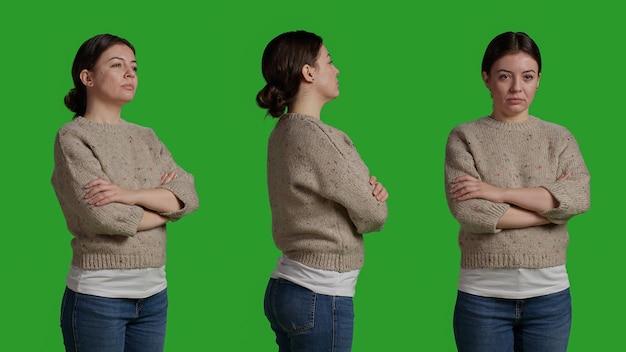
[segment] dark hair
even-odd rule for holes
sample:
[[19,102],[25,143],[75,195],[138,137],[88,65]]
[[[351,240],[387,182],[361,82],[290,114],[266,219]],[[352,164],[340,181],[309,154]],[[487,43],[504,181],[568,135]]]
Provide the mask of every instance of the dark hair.
[[280,34],[270,41],[263,52],[262,63],[262,73],[266,83],[265,87],[257,94],[256,101],[258,106],[268,110],[268,114],[274,117],[280,117],[295,98],[298,92],[302,78],[301,69],[306,64],[314,66],[322,46],[322,38],[314,33],[299,30]]
[[534,58],[538,65],[538,73],[541,73],[542,63],[539,49],[535,42],[524,32],[505,32],[495,37],[488,45],[482,60],[482,72],[489,74],[492,67],[495,62],[504,56],[513,53],[523,52]]
[[99,34],[85,41],[80,47],[74,59],[71,72],[74,86],[64,98],[65,105],[70,111],[74,112],[74,118],[85,114],[87,101],[86,89],[80,78],[81,71],[85,69],[89,70],[93,70],[95,65],[102,53],[111,47],[117,44],[122,44],[127,46],[135,53],[133,45],[125,39],[109,34]]

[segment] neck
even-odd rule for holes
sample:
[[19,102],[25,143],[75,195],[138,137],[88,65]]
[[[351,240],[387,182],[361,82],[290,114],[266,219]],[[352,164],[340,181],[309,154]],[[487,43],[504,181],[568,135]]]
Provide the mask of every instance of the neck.
[[495,120],[503,122],[522,122],[528,120],[530,116],[527,111],[523,113],[512,115],[503,114],[496,111],[493,111],[490,116],[492,118]]
[[88,103],[85,113],[83,117],[93,121],[101,123],[114,124],[119,122],[121,118],[121,106],[115,106],[95,103],[91,104]]
[[300,91],[297,96],[293,103],[288,106],[288,112],[291,113],[306,115],[314,117],[320,120],[321,111],[323,107],[328,101],[322,99],[314,92],[309,90],[307,86],[301,84]]

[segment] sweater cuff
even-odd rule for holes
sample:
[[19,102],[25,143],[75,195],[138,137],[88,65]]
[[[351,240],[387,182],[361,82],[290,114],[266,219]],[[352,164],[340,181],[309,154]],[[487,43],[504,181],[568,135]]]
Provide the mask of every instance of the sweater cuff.
[[194,190],[190,191],[188,186],[174,182],[170,182],[170,183],[160,186],[160,188],[166,189],[171,192],[183,203],[183,207],[177,211],[160,213],[159,214],[168,218],[172,221],[176,221],[188,214],[192,212],[198,208],[198,199],[196,194]]
[[567,193],[561,182],[554,182],[548,185],[542,186],[544,188],[556,199],[559,204],[556,208],[541,212],[539,214],[547,218],[553,223],[558,224],[562,224],[566,223],[570,216],[570,205],[569,205]]
[[465,228],[468,230],[475,233],[487,233],[491,234],[500,232],[502,230],[497,228],[497,224],[500,219],[504,214],[510,207],[510,205],[506,203],[491,203],[481,212],[476,212],[476,219],[473,220],[471,228]]

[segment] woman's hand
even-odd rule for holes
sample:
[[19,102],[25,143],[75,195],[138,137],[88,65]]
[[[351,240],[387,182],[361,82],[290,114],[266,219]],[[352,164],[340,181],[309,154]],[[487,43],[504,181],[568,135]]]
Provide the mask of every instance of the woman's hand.
[[372,184],[374,187],[372,194],[377,200],[381,202],[385,202],[388,199],[389,195],[386,189],[381,183],[376,181],[376,177],[375,176],[371,176],[369,181],[371,186]]
[[178,174],[177,176],[176,172],[172,171],[173,172],[166,173],[162,175],[160,182],[161,185],[164,185],[177,178]]
[[85,197],[90,205],[100,206],[115,202],[130,205],[136,205],[136,191],[125,189],[117,185],[99,178],[88,183],[85,187],[88,191]]
[[569,172],[567,173],[566,173],[562,175],[557,178],[557,181],[560,181],[568,179],[570,176],[571,178],[571,173]]
[[449,192],[452,194],[452,198],[461,201],[471,199],[483,199],[497,203],[504,203],[503,194],[506,189],[493,186],[468,175],[467,175],[456,178],[452,182],[452,187]]

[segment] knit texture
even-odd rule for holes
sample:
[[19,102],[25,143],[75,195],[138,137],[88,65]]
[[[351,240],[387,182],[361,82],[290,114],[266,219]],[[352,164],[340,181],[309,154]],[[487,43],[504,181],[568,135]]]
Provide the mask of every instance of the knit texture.
[[[558,125],[546,122],[534,117],[519,123],[507,123],[486,117],[460,125],[452,130],[447,141],[445,163],[446,192],[450,189],[452,180],[463,175],[470,175],[494,186],[510,188],[544,187],[559,201],[559,206],[540,214],[551,220],[553,224],[518,229],[496,230],[497,221],[509,208],[508,204],[496,203],[481,199],[455,201],[447,194],[448,204],[452,214],[460,224],[459,241],[462,268],[542,268],[565,264],[568,241],[567,222],[572,216],[587,211],[590,205],[589,174],[575,139],[568,130]],[[558,177],[569,172],[572,176],[566,180],[557,181]]]
[[362,268],[364,260],[364,247],[362,234],[381,230],[387,218],[387,204],[376,200],[372,194],[373,186],[369,184],[370,173],[348,136],[343,132],[325,124],[319,120],[305,115],[285,114],[278,121],[269,138],[268,149],[268,187],[270,204],[272,212],[272,231],[275,244],[287,257],[314,268],[343,272]]
[[[159,267],[166,263],[166,225],[146,231],[136,231],[144,211],[142,207],[113,203],[101,206],[89,205],[84,197],[87,192],[84,185],[98,178],[106,180],[126,189],[136,189],[162,188],[170,190],[184,205],[179,211],[160,214],[175,221],[197,209],[198,203],[193,176],[178,166],[165,146],[151,129],[132,124],[122,120],[116,124],[102,124],[78,117],[60,128],[56,136],[54,151],[54,168],[51,181],[67,223],[67,227],[74,237],[71,242],[73,253],[72,264],[87,270],[106,269],[127,269]],[[178,177],[165,185],[160,185],[160,179],[163,173],[176,171]]]

